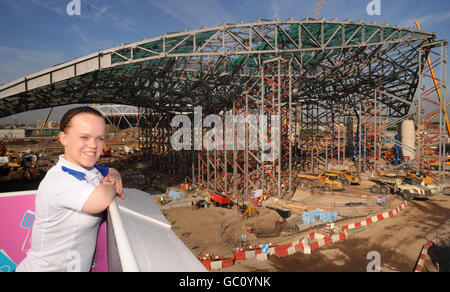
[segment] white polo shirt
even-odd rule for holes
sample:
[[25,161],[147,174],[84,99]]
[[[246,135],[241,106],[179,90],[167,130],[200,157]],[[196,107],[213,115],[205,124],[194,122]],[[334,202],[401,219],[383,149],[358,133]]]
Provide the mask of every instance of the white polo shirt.
[[39,186],[35,204],[36,219],[32,229],[31,246],[24,261],[20,263],[16,270],[17,272],[38,271],[90,271],[94,254],[99,226],[103,215],[92,215],[80,212],[88,198],[103,178],[108,172],[108,168],[95,167],[90,170],[75,165],[64,159],[64,155],[60,155],[58,163],[48,171],[45,177]]

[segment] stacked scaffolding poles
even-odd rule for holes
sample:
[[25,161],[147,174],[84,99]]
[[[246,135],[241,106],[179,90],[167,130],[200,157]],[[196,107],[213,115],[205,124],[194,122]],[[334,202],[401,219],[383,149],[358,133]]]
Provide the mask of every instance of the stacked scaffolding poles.
[[[374,105],[370,102],[370,98],[366,97],[361,97],[359,123],[360,128],[359,135],[359,149],[358,153],[359,167],[362,172],[367,171],[372,172],[374,167],[370,165],[370,160],[374,157],[370,155],[373,151],[373,144],[370,142],[373,141],[374,136],[372,131],[374,128],[373,122],[370,121],[374,118]],[[361,105],[364,106],[364,111],[361,106]]]
[[174,113],[159,111],[147,107],[139,110],[140,115],[139,140],[138,147],[142,146],[141,151],[143,157],[147,160],[149,165],[147,169],[152,171],[156,176],[169,178],[173,181],[180,182],[186,180],[188,176],[187,159],[186,153],[180,152],[173,150],[170,141],[174,130],[171,125],[171,120],[174,115]]
[[378,151],[377,153],[378,135],[378,116],[377,91],[375,91],[374,96],[374,116],[375,114],[374,123],[374,159],[373,157],[374,163],[373,172],[376,173],[377,169],[377,157]]
[[[401,101],[410,105],[413,104],[386,92],[376,89],[373,92],[373,98],[362,98],[359,110],[360,119],[359,140],[361,142],[359,145],[359,168],[363,171],[368,171],[374,173],[381,170],[382,166],[381,162],[383,158],[383,154],[382,153],[386,139],[385,133],[386,129],[386,121],[383,122],[383,115],[386,119],[389,115],[388,108],[383,102],[382,100]],[[394,125],[404,120],[405,116],[389,124]],[[390,141],[400,146],[403,146],[396,141]],[[364,111],[362,111],[362,104],[364,107]],[[364,159],[362,158],[362,154],[364,154]],[[382,111],[386,111],[384,115]]]
[[[439,182],[446,177],[446,160],[447,156],[445,146],[449,136],[447,109],[446,87],[447,89],[447,50],[448,44],[444,41],[440,41],[435,43],[423,46],[419,52],[419,72],[420,76],[419,83],[418,119],[417,162],[421,168],[425,168],[433,162],[438,162],[438,175]],[[438,160],[434,156],[436,144],[438,147]],[[438,119],[438,126],[436,126],[436,119]],[[444,118],[446,123],[444,125]]]
[[317,100],[316,102],[306,103],[302,103],[301,120],[301,125],[300,146],[302,150],[303,166],[304,170],[308,169],[310,172],[314,172],[319,166],[319,141],[318,137],[319,131],[319,108]]
[[233,178],[238,189],[241,183],[242,198],[247,201],[253,191],[261,189],[266,196],[271,195],[281,198],[292,192],[291,178],[292,164],[292,143],[291,138],[293,129],[292,124],[292,101],[291,88],[292,84],[291,61],[281,57],[260,62],[260,79],[255,78],[254,82],[245,93],[235,104],[236,117],[246,121],[243,125],[235,123],[236,127],[238,146],[242,146],[243,150],[238,150],[234,155],[234,162],[235,174]]
[[363,169],[362,168],[362,154],[361,156],[362,148],[362,124],[361,120],[362,114],[362,103],[359,103],[359,107],[358,126],[358,172],[361,173],[362,173]]
[[[330,135],[327,137],[325,137],[326,142],[325,149],[325,157],[326,161],[324,161],[325,167],[327,170],[329,162],[333,165],[341,166],[344,164],[346,156],[345,157],[347,139],[345,113],[345,104],[342,103],[338,104],[334,103],[332,108],[336,110],[330,111],[329,109],[326,116],[327,118],[329,113],[331,116],[331,128],[329,123],[327,123],[328,119],[320,125],[324,128],[322,129],[327,129],[330,131]],[[328,141],[330,141],[330,145],[333,147],[329,153],[328,150]],[[319,145],[322,146],[319,153],[323,153],[323,145]]]
[[374,150],[374,154],[373,173],[375,173],[380,170],[382,167],[381,163],[383,155],[382,156],[382,151],[384,147],[384,142],[386,138],[385,135],[385,129],[382,122],[383,114],[382,94],[379,90],[375,89],[374,94],[374,113],[373,111],[374,119],[373,123],[374,135],[373,146]]
[[290,60],[289,62],[288,75],[289,81],[289,88],[288,92],[289,96],[288,123],[288,138],[289,142],[288,165],[288,176],[289,174],[288,181],[289,185],[288,186],[288,190],[289,198],[292,194],[293,196],[292,181],[292,141],[296,135],[292,135],[293,131],[295,134],[295,130],[293,126],[292,102],[292,64]]
[[[233,188],[236,196],[245,201],[248,199],[248,151],[248,134],[247,136],[248,129],[246,121],[247,121],[248,101],[248,95],[252,93],[252,91],[247,91],[238,101],[234,103],[233,127],[234,131],[233,135],[235,140],[233,151]],[[244,122],[237,122],[242,121]]]
[[[447,113],[447,86],[448,75],[447,71],[448,51],[448,45],[446,42],[444,47],[443,45],[443,63],[441,68],[442,72],[441,73],[443,77],[442,79],[442,83],[443,99],[441,102],[445,110],[445,113]],[[443,168],[444,178],[444,180],[447,176],[446,173],[446,169],[445,169],[447,157],[446,149],[446,145],[449,140],[450,133],[447,131],[442,130],[441,133],[445,133],[443,136],[444,143],[442,143],[442,157],[441,164]],[[448,119],[447,114],[446,114],[445,118]],[[442,124],[441,122],[441,128],[442,126],[443,122]]]
[[[376,138],[375,146],[377,150],[375,167],[380,170],[382,159],[390,161],[382,155],[382,151],[384,148],[385,141],[394,145],[394,147],[398,147],[405,151],[416,151],[416,149],[403,144],[395,139],[387,138],[386,133],[385,134],[387,128],[391,128],[396,125],[399,126],[401,122],[416,115],[418,107],[412,103],[387,92],[381,90],[375,89],[376,103],[374,114],[376,121]],[[387,100],[390,102],[399,102],[405,103],[412,107],[411,113],[405,116],[398,118],[389,117],[389,107],[384,104],[382,100]],[[416,162],[412,159],[383,170],[390,171],[406,165],[410,165]],[[385,120],[382,122],[383,116]]]

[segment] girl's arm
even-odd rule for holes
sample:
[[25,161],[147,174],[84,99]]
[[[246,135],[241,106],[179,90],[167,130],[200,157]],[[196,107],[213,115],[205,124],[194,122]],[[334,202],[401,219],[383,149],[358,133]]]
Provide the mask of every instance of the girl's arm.
[[115,168],[110,168],[107,176],[102,180],[100,185],[96,187],[88,199],[83,207],[82,212],[90,214],[98,214],[104,211],[111,204],[117,194],[123,201],[124,199],[123,188],[121,176],[119,172]]
[[107,183],[103,183],[96,187],[87,200],[82,209],[82,213],[94,214],[98,214],[104,211],[111,204],[114,199],[116,195],[116,188],[114,184],[106,182]]

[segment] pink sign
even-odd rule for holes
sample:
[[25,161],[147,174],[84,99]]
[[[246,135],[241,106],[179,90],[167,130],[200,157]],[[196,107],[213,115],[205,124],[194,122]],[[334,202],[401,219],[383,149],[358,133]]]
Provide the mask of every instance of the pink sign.
[[[19,263],[25,259],[26,253],[29,249],[31,244],[31,233],[33,224],[35,220],[35,194],[31,191],[28,195],[25,191],[17,194],[12,193],[7,195],[0,195],[0,272],[9,272],[14,271]],[[103,222],[101,226],[98,234],[96,251],[94,257],[92,272],[107,272],[106,231],[106,222]]]
[[108,272],[107,251],[106,231],[106,227],[107,225],[105,220],[100,226],[100,227],[97,240],[96,250],[94,256],[93,262],[93,266],[91,270],[91,272]]

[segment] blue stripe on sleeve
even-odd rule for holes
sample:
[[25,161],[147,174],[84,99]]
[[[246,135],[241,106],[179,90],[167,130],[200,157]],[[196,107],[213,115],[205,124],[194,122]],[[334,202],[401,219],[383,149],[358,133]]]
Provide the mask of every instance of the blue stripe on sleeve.
[[109,172],[109,168],[95,165],[94,168],[96,168],[103,176],[104,177],[108,176]]
[[85,173],[76,171],[76,170],[71,169],[64,166],[62,166],[62,171],[66,172],[81,181],[87,180],[86,179],[86,177]]

